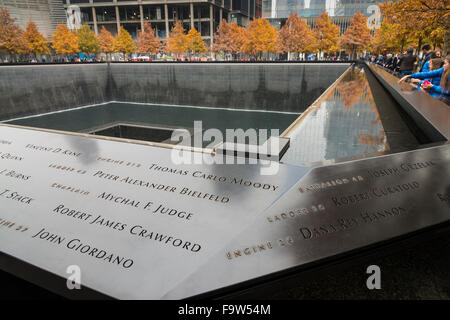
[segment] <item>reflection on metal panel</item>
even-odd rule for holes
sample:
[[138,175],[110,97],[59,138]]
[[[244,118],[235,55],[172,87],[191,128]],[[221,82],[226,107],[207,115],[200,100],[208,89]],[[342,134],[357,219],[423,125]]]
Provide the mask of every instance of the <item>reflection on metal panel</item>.
[[353,70],[349,70],[327,93],[316,101],[297,124],[285,135],[291,139],[290,148],[284,157],[283,162],[291,164],[309,163],[332,159],[357,158],[379,154],[389,150],[389,144],[367,80],[363,69],[355,67]]

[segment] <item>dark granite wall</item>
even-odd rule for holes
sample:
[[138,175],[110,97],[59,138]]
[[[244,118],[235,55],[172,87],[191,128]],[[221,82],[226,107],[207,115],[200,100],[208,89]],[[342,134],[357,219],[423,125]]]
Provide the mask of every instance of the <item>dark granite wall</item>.
[[23,116],[32,115],[110,101],[139,102],[150,103],[253,109],[299,112],[304,110],[348,68],[348,64],[186,64],[125,64],[57,65],[7,66],[0,67],[0,121]]
[[6,66],[0,67],[0,120],[4,120],[22,116],[32,115],[71,108],[79,106],[105,102],[107,98],[106,95],[106,88],[108,71],[105,64],[94,65],[58,65],[48,66],[44,65],[28,66]]
[[304,111],[323,92],[348,68],[349,64],[212,64],[197,65],[161,64],[111,64],[112,88],[115,92],[115,100],[129,102],[150,102],[166,104],[219,107],[298,112]]

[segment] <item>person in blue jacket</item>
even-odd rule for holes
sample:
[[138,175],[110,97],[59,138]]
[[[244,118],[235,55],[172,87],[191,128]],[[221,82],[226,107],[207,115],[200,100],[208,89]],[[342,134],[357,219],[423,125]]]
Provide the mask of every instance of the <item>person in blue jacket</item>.
[[400,83],[411,77],[417,79],[431,79],[438,78],[440,79],[439,84],[432,84],[434,83],[426,84],[422,83],[420,88],[425,90],[432,96],[438,98],[450,99],[450,55],[447,55],[442,68],[428,72],[424,72],[407,75],[400,79],[399,82]]
[[432,71],[431,67],[430,69],[431,60],[437,58],[441,58],[441,51],[438,49],[437,49],[433,51],[432,50],[431,57],[428,61],[426,61],[421,72],[425,72]]
[[[425,73],[425,70],[424,72],[412,74],[410,75],[411,81],[411,83],[418,85],[416,90],[421,90],[421,86],[424,81],[428,81],[432,83],[434,85],[440,85],[441,76],[439,75],[434,76],[436,77],[423,79],[422,78],[421,74]],[[430,65],[430,70],[426,72],[437,70],[441,68],[443,64],[443,60],[439,58],[435,58],[428,61],[426,62],[431,64]],[[417,79],[416,75],[418,75]]]

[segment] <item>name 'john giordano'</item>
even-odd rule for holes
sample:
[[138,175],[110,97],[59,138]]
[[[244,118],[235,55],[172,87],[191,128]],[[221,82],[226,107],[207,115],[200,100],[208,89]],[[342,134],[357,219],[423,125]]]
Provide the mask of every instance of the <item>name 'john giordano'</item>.
[[67,249],[97,260],[106,262],[127,269],[131,268],[134,264],[134,260],[109,251],[108,249],[100,248],[90,243],[87,243],[78,238],[68,239],[66,237],[49,231],[43,228],[41,230],[31,237],[34,239],[46,241],[53,244],[60,245],[64,245]]

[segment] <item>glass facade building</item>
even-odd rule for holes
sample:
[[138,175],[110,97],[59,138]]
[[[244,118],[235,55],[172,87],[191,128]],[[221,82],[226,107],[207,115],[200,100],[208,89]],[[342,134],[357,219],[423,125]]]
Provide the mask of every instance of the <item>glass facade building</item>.
[[270,20],[275,25],[282,26],[287,17],[292,13],[296,13],[301,17],[305,18],[310,25],[313,26],[315,18],[324,11],[327,11],[333,22],[340,26],[341,32],[345,32],[351,18],[357,11],[367,16],[371,16],[373,13],[374,7],[379,3],[385,2],[387,0],[262,0],[262,16]]

